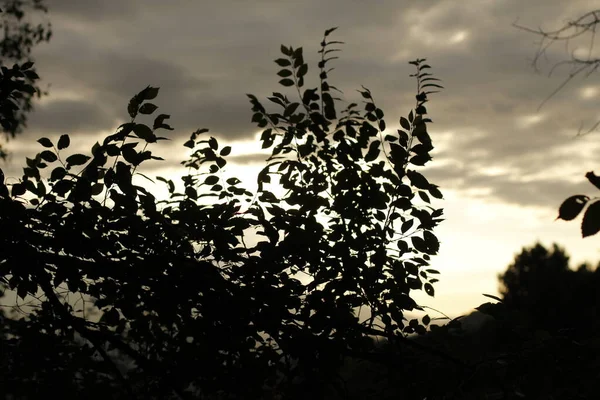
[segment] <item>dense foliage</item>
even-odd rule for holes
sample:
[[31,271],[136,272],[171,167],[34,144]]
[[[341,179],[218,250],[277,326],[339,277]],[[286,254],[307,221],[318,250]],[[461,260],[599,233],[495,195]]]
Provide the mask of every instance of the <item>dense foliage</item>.
[[[2,0],[0,4],[0,29],[4,33],[0,43],[0,65],[2,69],[0,76],[0,99],[1,115],[0,124],[7,138],[13,137],[22,132],[26,125],[28,115],[33,109],[32,99],[47,93],[34,83],[38,78],[37,72],[33,65],[31,54],[33,47],[43,42],[48,42],[52,36],[51,25],[47,22],[34,24],[29,16],[33,13],[49,13],[44,0]],[[26,81],[27,87],[14,88],[14,78],[20,78]],[[21,64],[22,75],[14,75],[15,65],[10,70],[9,66],[14,63]],[[8,156],[0,143],[0,159],[4,159]],[[28,68],[22,68],[28,64]]]
[[[214,396],[237,398],[270,398],[272,389],[298,399],[319,393],[332,383],[345,356],[368,357],[372,352],[371,335],[379,335],[402,347],[408,333],[425,333],[430,317],[407,321],[405,312],[420,309],[410,294],[421,289],[433,297],[437,271],[428,268],[430,257],[438,252],[439,243],[432,230],[441,222],[442,210],[430,206],[430,196],[441,198],[440,190],[415,169],[431,161],[432,142],[427,130],[427,96],[439,87],[424,59],[414,61],[417,92],[415,108],[400,120],[400,128],[392,131],[368,88],[359,89],[363,104],[351,103],[339,111],[339,90],[329,83],[330,65],[337,41],[329,40],[330,28],[321,42],[317,87],[304,88],[309,65],[304,62],[302,48],[281,47],[282,57],[276,60],[280,84],[291,89],[291,95],[275,92],[267,99],[277,111],[269,111],[256,96],[249,95],[254,121],[262,130],[262,147],[273,151],[259,175],[257,194],[244,189],[239,179],[227,176],[227,157],[232,148],[221,145],[203,129],[193,132],[185,145],[192,149],[182,190],[169,179],[156,177],[169,187],[170,199],[158,202],[150,191],[134,182],[140,168],[147,160],[161,160],[148,147],[164,139],[158,133],[170,130],[167,113],[157,115],[150,124],[143,121],[155,112],[158,88],[148,87],[133,97],[126,108],[131,120],[93,147],[90,154],[68,154],[70,136],[37,140],[44,149],[28,161],[19,182],[0,181],[0,279],[23,300],[32,301],[35,308],[24,320],[5,325],[12,328],[5,340],[6,354],[20,354],[4,378],[7,392],[35,397],[36,386],[21,378],[31,370],[35,381],[53,382],[58,374],[76,378],[62,395],[99,396],[111,387],[112,396],[151,398]],[[23,353],[19,347],[40,343],[36,353]],[[104,391],[89,390],[90,375],[98,377],[93,387],[102,386]],[[253,232],[260,238],[254,244],[246,241]]]
[[499,279],[503,296],[493,303],[482,304],[472,315],[455,318],[447,324],[432,330],[425,335],[412,338],[415,343],[425,347],[428,351],[421,351],[415,346],[399,350],[385,342],[378,349],[383,357],[389,358],[392,368],[383,368],[380,364],[366,360],[347,362],[344,368],[348,395],[346,399],[382,398],[387,399],[407,398],[412,399],[591,399],[596,398],[600,388],[598,374],[600,370],[599,305],[600,268],[592,268],[586,263],[574,269],[569,268],[568,255],[555,244],[550,250],[539,244],[522,249]]
[[597,322],[600,311],[600,296],[597,289],[600,285],[600,268],[593,269],[587,264],[582,264],[576,269],[569,268],[569,258],[563,249],[554,244],[550,251],[539,243],[529,248],[524,248],[504,273],[498,276],[502,286],[501,292],[504,304],[509,309],[517,310],[526,316],[533,329],[541,329],[555,333],[568,331],[572,334],[589,335],[600,327]]

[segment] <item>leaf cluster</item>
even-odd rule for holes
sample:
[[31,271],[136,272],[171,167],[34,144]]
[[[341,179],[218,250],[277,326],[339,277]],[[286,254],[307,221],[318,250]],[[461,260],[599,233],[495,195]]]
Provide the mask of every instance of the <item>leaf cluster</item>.
[[[559,209],[559,214],[557,219],[561,219],[566,221],[570,221],[574,219],[585,209],[581,226],[582,237],[592,236],[600,231],[600,205],[599,198],[590,198],[589,196],[580,194],[578,195],[574,195],[564,200]],[[585,175],[589,182],[597,188],[600,189],[600,178],[591,171]]]
[[[317,386],[331,383],[345,355],[369,354],[369,335],[385,336],[399,343],[408,333],[425,333],[430,317],[407,320],[406,311],[422,310],[411,295],[419,289],[433,297],[437,271],[428,266],[441,245],[433,231],[442,220],[442,210],[431,206],[431,197],[442,198],[440,190],[417,170],[431,160],[432,141],[427,129],[428,89],[438,86],[423,59],[413,61],[418,88],[415,108],[399,120],[399,129],[389,130],[383,113],[366,87],[359,90],[362,104],[352,103],[339,110],[341,91],[329,84],[331,54],[341,42],[328,39],[334,29],[326,30],[321,46],[317,87],[304,88],[308,70],[301,48],[281,47],[279,83],[294,94],[273,93],[268,99],[277,109],[270,112],[255,95],[249,95],[254,121],[262,130],[261,142],[272,153],[257,177],[257,193],[243,189],[240,179],[226,176],[227,157],[232,151],[202,129],[193,132],[185,145],[193,153],[182,165],[187,168],[182,191],[171,179],[155,178],[168,186],[169,198],[158,202],[148,189],[133,183],[136,174],[155,182],[137,171],[143,163],[160,159],[147,148],[167,137],[158,136],[161,130],[170,130],[167,114],[158,114],[151,125],[140,121],[154,114],[159,88],[147,87],[132,98],[126,108],[131,120],[91,148],[91,154],[66,154],[72,141],[66,134],[55,142],[45,137],[37,141],[43,148],[35,157],[27,159],[22,178],[15,184],[0,180],[0,213],[1,229],[0,278],[23,299],[35,296],[42,308],[35,314],[45,328],[68,340],[77,334],[110,365],[114,360],[102,352],[107,345],[137,366],[125,376],[113,368],[112,376],[132,393],[146,387],[143,398],[191,397],[190,386],[198,387],[203,395],[225,393],[238,398],[262,398],[265,388],[275,386],[294,394],[293,377],[302,376]],[[79,296],[102,315],[96,322],[74,306],[69,296]],[[259,236],[255,244],[245,243],[250,233]]]
[[[52,35],[51,24],[47,22],[34,23],[33,21],[40,18],[27,18],[32,14],[48,14],[48,9],[45,4],[45,0],[11,0],[3,2],[0,12],[0,27],[4,34],[0,42],[0,64],[2,71],[0,78],[0,106],[4,117],[0,122],[7,139],[13,137],[22,132],[26,126],[28,114],[33,110],[33,98],[47,93],[40,88],[36,83],[39,77],[32,61],[31,54],[33,47],[43,42],[48,42]],[[7,154],[0,145],[0,159],[6,158]],[[12,69],[7,67],[14,63]]]

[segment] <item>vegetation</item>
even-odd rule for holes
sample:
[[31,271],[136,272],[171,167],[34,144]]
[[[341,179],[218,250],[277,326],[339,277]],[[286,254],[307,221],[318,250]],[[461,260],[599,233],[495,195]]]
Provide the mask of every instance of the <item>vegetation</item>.
[[[440,190],[415,169],[431,161],[432,142],[427,130],[426,104],[430,93],[440,87],[423,58],[413,62],[417,87],[415,108],[400,120],[400,129],[390,134],[383,113],[366,87],[359,90],[363,104],[350,103],[339,112],[339,90],[329,83],[331,56],[341,42],[329,40],[332,29],[326,31],[321,45],[317,87],[304,88],[308,70],[301,48],[281,47],[282,57],[276,60],[280,85],[291,89],[291,95],[276,92],[268,99],[278,110],[271,113],[254,95],[248,95],[254,114],[252,119],[262,130],[262,147],[273,149],[265,168],[257,175],[258,191],[254,194],[243,188],[239,179],[226,176],[227,155],[232,151],[202,129],[193,132],[185,145],[192,150],[181,192],[170,179],[155,178],[168,186],[170,199],[157,202],[151,192],[133,182],[136,175],[155,182],[138,171],[147,160],[163,160],[148,149],[153,143],[169,139],[158,134],[172,129],[166,122],[170,115],[158,114],[150,125],[143,121],[157,111],[158,88],[148,87],[133,97],[126,108],[131,119],[91,149],[91,155],[67,153],[72,139],[65,134],[55,142],[46,137],[38,140],[43,149],[27,162],[22,178],[16,183],[0,182],[0,210],[1,232],[0,276],[5,285],[36,307],[27,317],[5,326],[4,354],[12,360],[4,380],[5,393],[32,399],[45,387],[29,383],[76,379],[56,396],[87,397],[111,392],[111,398],[271,398],[274,390],[290,398],[317,396],[336,386],[335,376],[345,356],[369,358],[373,351],[371,336],[383,336],[400,348],[411,343],[405,336],[413,332],[424,333],[431,317],[406,321],[405,312],[421,309],[410,295],[415,290],[424,290],[433,297],[437,271],[428,268],[430,257],[438,252],[439,243],[433,232],[443,213],[430,205],[430,196],[441,198]],[[250,232],[263,238],[253,245],[245,242]],[[22,349],[38,342],[34,353]]]
[[[52,35],[50,23],[42,23],[34,24],[26,17],[32,13],[48,13],[48,9],[42,0],[3,0],[0,4],[0,27],[5,35],[0,41],[0,65],[1,69],[0,78],[0,124],[5,134],[6,139],[13,138],[18,134],[23,132],[27,122],[27,116],[33,109],[32,101],[35,96],[40,97],[47,93],[34,83],[39,77],[32,61],[31,54],[32,48],[40,43],[49,41]],[[0,159],[5,159],[9,155],[0,143]],[[17,70],[14,63],[20,64],[21,68]],[[7,66],[14,64],[12,69]]]
[[569,268],[568,255],[556,244],[549,250],[538,243],[522,250],[499,278],[502,296],[494,303],[481,304],[474,314],[482,322],[476,330],[462,323],[473,316],[460,317],[423,335],[411,339],[428,350],[419,352],[415,346],[399,351],[385,342],[377,349],[390,360],[390,368],[383,368],[375,362],[363,361],[347,364],[344,369],[349,394],[346,399],[380,398],[437,399],[591,399],[597,397],[600,366],[599,311],[600,298],[596,290],[600,284],[600,266],[594,269],[584,263],[576,269]]
[[[569,268],[567,254],[555,244],[550,250],[539,244],[522,250],[499,278],[502,296],[477,308],[481,323],[477,329],[466,329],[468,317],[459,317],[439,326],[412,298],[416,289],[433,296],[437,273],[428,263],[440,248],[434,230],[442,220],[442,210],[431,206],[431,197],[442,199],[441,191],[418,171],[431,160],[432,141],[427,131],[427,97],[441,87],[423,58],[412,62],[417,88],[415,107],[399,120],[400,128],[390,133],[384,114],[367,88],[360,89],[361,104],[343,102],[341,91],[330,83],[331,63],[341,42],[330,39],[335,28],[326,31],[319,52],[317,87],[305,85],[309,73],[302,49],[282,46],[277,80],[289,93],[273,92],[267,108],[256,96],[248,95],[263,147],[272,151],[257,178],[257,193],[245,189],[239,179],[228,175],[227,158],[232,150],[199,128],[184,145],[191,150],[181,185],[161,176],[154,180],[140,172],[144,163],[163,160],[149,148],[159,141],[168,140],[169,114],[156,114],[159,89],[149,86],[134,96],[126,107],[130,119],[86,154],[70,154],[71,136],[39,139],[40,153],[26,160],[22,178],[10,184],[0,169],[0,290],[17,296],[19,303],[10,314],[0,312],[1,391],[15,399],[37,399],[51,394],[68,398],[113,399],[303,399],[307,398],[350,399],[458,399],[507,398],[561,399],[596,398],[600,355],[598,313],[600,268]],[[29,60],[1,70],[0,120],[9,127],[20,125],[23,95],[36,93],[34,65]],[[582,230],[584,237],[599,232],[597,200],[579,194],[566,200],[558,211],[561,219],[572,220],[585,209]],[[157,201],[149,188],[136,184],[140,178],[168,187],[169,199]],[[590,171],[586,177],[600,190],[599,178]]]
[[[571,46],[583,43],[587,45],[583,52],[578,47],[570,53],[570,58],[557,62],[550,70],[551,75],[555,70],[565,66],[571,67],[566,79],[540,104],[540,108],[551,98],[561,90],[577,76],[589,77],[593,73],[597,71],[600,66],[600,60],[595,51],[596,28],[600,22],[600,10],[591,10],[566,23],[558,28],[553,30],[535,29],[515,24],[514,26],[524,31],[540,37],[539,47],[533,60],[533,67],[538,71],[541,60],[546,59],[546,53],[548,49],[557,43],[565,43],[567,51]],[[569,221],[574,219],[587,207],[583,217],[581,228],[583,237],[591,236],[600,231],[600,205],[597,197],[591,198],[586,195],[579,194],[568,197],[560,206],[558,219]],[[600,178],[591,170],[584,175],[596,188],[600,189]],[[590,133],[598,128],[600,121],[598,121],[588,130],[584,132],[580,129],[578,135]]]

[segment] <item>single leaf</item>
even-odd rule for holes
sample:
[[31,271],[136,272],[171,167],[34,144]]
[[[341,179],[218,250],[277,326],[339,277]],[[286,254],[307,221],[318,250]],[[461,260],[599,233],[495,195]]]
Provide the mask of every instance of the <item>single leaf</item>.
[[147,125],[141,124],[136,124],[133,128],[134,133],[140,138],[144,140],[148,143],[152,143],[156,142],[156,137],[152,131]]
[[94,195],[98,195],[103,192],[104,184],[100,183],[97,183],[93,185],[91,189],[91,194]]
[[67,172],[66,171],[63,167],[56,167],[51,173],[50,180],[53,181],[61,180],[65,176]]
[[156,104],[149,103],[145,103],[139,108],[139,112],[142,114],[146,114],[147,115],[151,114],[158,109],[158,106],[154,105]]
[[283,78],[288,77],[292,75],[292,72],[290,70],[286,69],[282,69],[276,74],[279,76]]
[[218,144],[217,140],[213,137],[211,137],[208,142],[209,145],[211,149],[216,151],[218,148]]
[[231,152],[231,147],[229,146],[225,146],[220,152],[220,156],[226,156],[230,154]]
[[594,235],[600,231],[600,201],[596,201],[590,204],[584,214],[582,223],[581,228],[583,238]]
[[364,158],[365,161],[368,162],[375,160],[379,155],[380,151],[379,146],[380,148],[380,142],[379,140],[375,140],[370,144],[369,149],[367,153]]
[[219,180],[219,177],[214,175],[209,175],[206,179],[204,183],[208,185],[212,185],[216,184]]
[[422,317],[422,323],[425,325],[429,325],[429,324],[431,320],[429,316],[427,315],[426,315]]
[[129,114],[131,118],[135,118],[137,115],[139,107],[142,101],[137,94],[130,99],[130,100],[127,107],[128,113]]
[[294,102],[295,103],[290,103],[286,108],[284,112],[284,116],[287,117],[293,114],[295,114],[294,113],[300,105],[300,103]]
[[502,302],[504,301],[500,298],[494,295],[488,294],[484,294],[486,293],[482,294],[483,296],[499,301],[497,302]]
[[575,219],[579,214],[585,206],[590,197],[583,195],[574,195],[564,200],[559,209],[559,216],[555,219],[562,219],[568,221]]
[[56,155],[56,154],[51,151],[47,150],[40,152],[40,158],[48,162],[53,162],[57,160],[58,159]]
[[327,29],[324,34],[324,36],[327,36],[337,29],[339,28],[337,27],[332,27],[334,28]]
[[170,125],[164,123],[165,120],[170,118],[170,115],[164,114],[159,114],[155,119],[153,125],[153,129],[155,130],[161,128],[169,130],[173,130],[173,128],[169,126]]
[[51,140],[45,137],[41,138],[36,141],[41,144],[43,146],[47,148],[53,147],[53,144]]
[[424,239],[420,237],[416,236],[412,236],[411,238],[411,242],[414,248],[418,251],[423,253],[427,253],[429,249]]
[[302,64],[299,68],[297,73],[299,77],[302,77],[306,75],[308,71],[308,65],[306,64]]
[[280,51],[283,52],[281,53],[287,56],[291,56],[292,54],[292,49],[290,48],[288,48],[282,44],[280,47]]
[[143,90],[138,94],[139,98],[141,101],[146,100],[150,100],[154,99],[158,95],[159,89],[160,88],[151,87],[149,86]]
[[411,183],[411,185],[416,187],[420,189],[426,190],[428,189],[430,185],[426,178],[421,174],[413,170],[407,170],[407,175]]
[[400,119],[400,126],[404,129],[408,131],[410,131],[410,124],[406,118],[402,117]]
[[290,66],[291,64],[291,63],[288,59],[278,58],[280,59],[276,59],[275,62],[276,63],[280,66],[283,67]]
[[431,254],[436,254],[439,250],[440,245],[439,241],[435,235],[431,232],[427,230],[423,232],[423,238],[428,248],[428,253]]
[[429,296],[434,297],[435,292],[433,286],[429,283],[425,283],[424,285],[424,289],[425,291]]
[[57,146],[58,150],[61,150],[67,148],[70,144],[70,139],[68,135],[64,134],[60,136]]
[[185,188],[185,195],[194,200],[196,200],[198,196],[197,193],[197,192],[193,187],[189,186]]
[[81,154],[73,154],[66,159],[68,166],[73,166],[82,165],[86,163],[91,157]]
[[407,219],[401,226],[401,231],[404,235],[412,227],[414,223],[414,219]]
[[294,81],[290,79],[286,78],[280,80],[279,83],[284,86],[289,87],[294,85]]
[[18,184],[13,184],[11,188],[11,196],[16,197],[14,196],[19,196],[25,194],[26,190],[25,184],[21,183],[16,183]]
[[589,171],[591,172],[587,172],[585,176],[589,181],[591,183],[598,189],[600,189],[600,177],[596,175],[595,175],[593,171]]

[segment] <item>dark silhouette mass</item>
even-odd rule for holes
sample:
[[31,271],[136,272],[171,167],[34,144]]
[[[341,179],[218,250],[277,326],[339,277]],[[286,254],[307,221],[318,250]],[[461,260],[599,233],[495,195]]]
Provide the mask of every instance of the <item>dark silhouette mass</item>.
[[[272,152],[258,178],[258,193],[249,192],[238,178],[226,176],[227,157],[232,151],[202,129],[194,131],[184,145],[194,152],[184,165],[183,188],[168,178],[155,178],[168,188],[170,199],[159,202],[149,190],[132,182],[135,175],[142,175],[143,162],[162,159],[149,149],[156,143],[168,139],[168,114],[157,113],[159,88],[148,86],[132,98],[126,108],[131,120],[91,148],[91,154],[70,153],[71,137],[39,138],[40,152],[28,160],[21,179],[0,183],[0,271],[3,284],[31,308],[23,319],[5,324],[7,374],[3,378],[9,394],[31,398],[60,378],[73,380],[56,396],[89,398],[111,392],[111,398],[272,398],[279,394],[288,398],[313,398],[343,390],[337,375],[345,357],[369,358],[374,350],[371,336],[391,338],[399,346],[410,342],[405,335],[425,332],[431,318],[405,320],[405,312],[421,310],[411,294],[420,289],[433,297],[437,271],[429,267],[430,257],[439,251],[439,242],[433,231],[442,218],[442,210],[430,206],[431,197],[442,198],[440,190],[415,169],[430,162],[433,145],[427,130],[427,97],[441,87],[423,58],[412,62],[417,88],[415,107],[400,122],[400,130],[387,134],[385,116],[366,87],[359,91],[363,104],[349,103],[343,109],[329,78],[333,53],[341,42],[329,39],[335,28],[326,31],[319,50],[318,87],[304,87],[308,68],[301,48],[281,46],[279,82],[290,94],[272,93],[268,109],[256,96],[248,95],[253,113],[252,119],[262,130],[261,145]],[[259,237],[254,245],[245,241],[252,231]],[[13,67],[16,72],[32,67],[25,64]],[[274,195],[278,186],[286,194]]]
[[[35,84],[39,78],[36,68],[28,64],[33,62],[31,54],[33,47],[43,42],[48,42],[52,35],[51,24],[47,22],[32,23],[31,14],[47,14],[48,10],[44,0],[6,0],[0,3],[0,30],[4,33],[0,42],[0,64],[1,68],[0,77],[0,123],[7,139],[13,138],[18,134],[22,133],[27,124],[27,116],[33,109],[33,98],[48,94]],[[7,151],[0,142],[0,159],[6,159],[8,155]],[[9,68],[17,62],[21,67],[19,71]],[[28,69],[23,67],[29,65]]]

